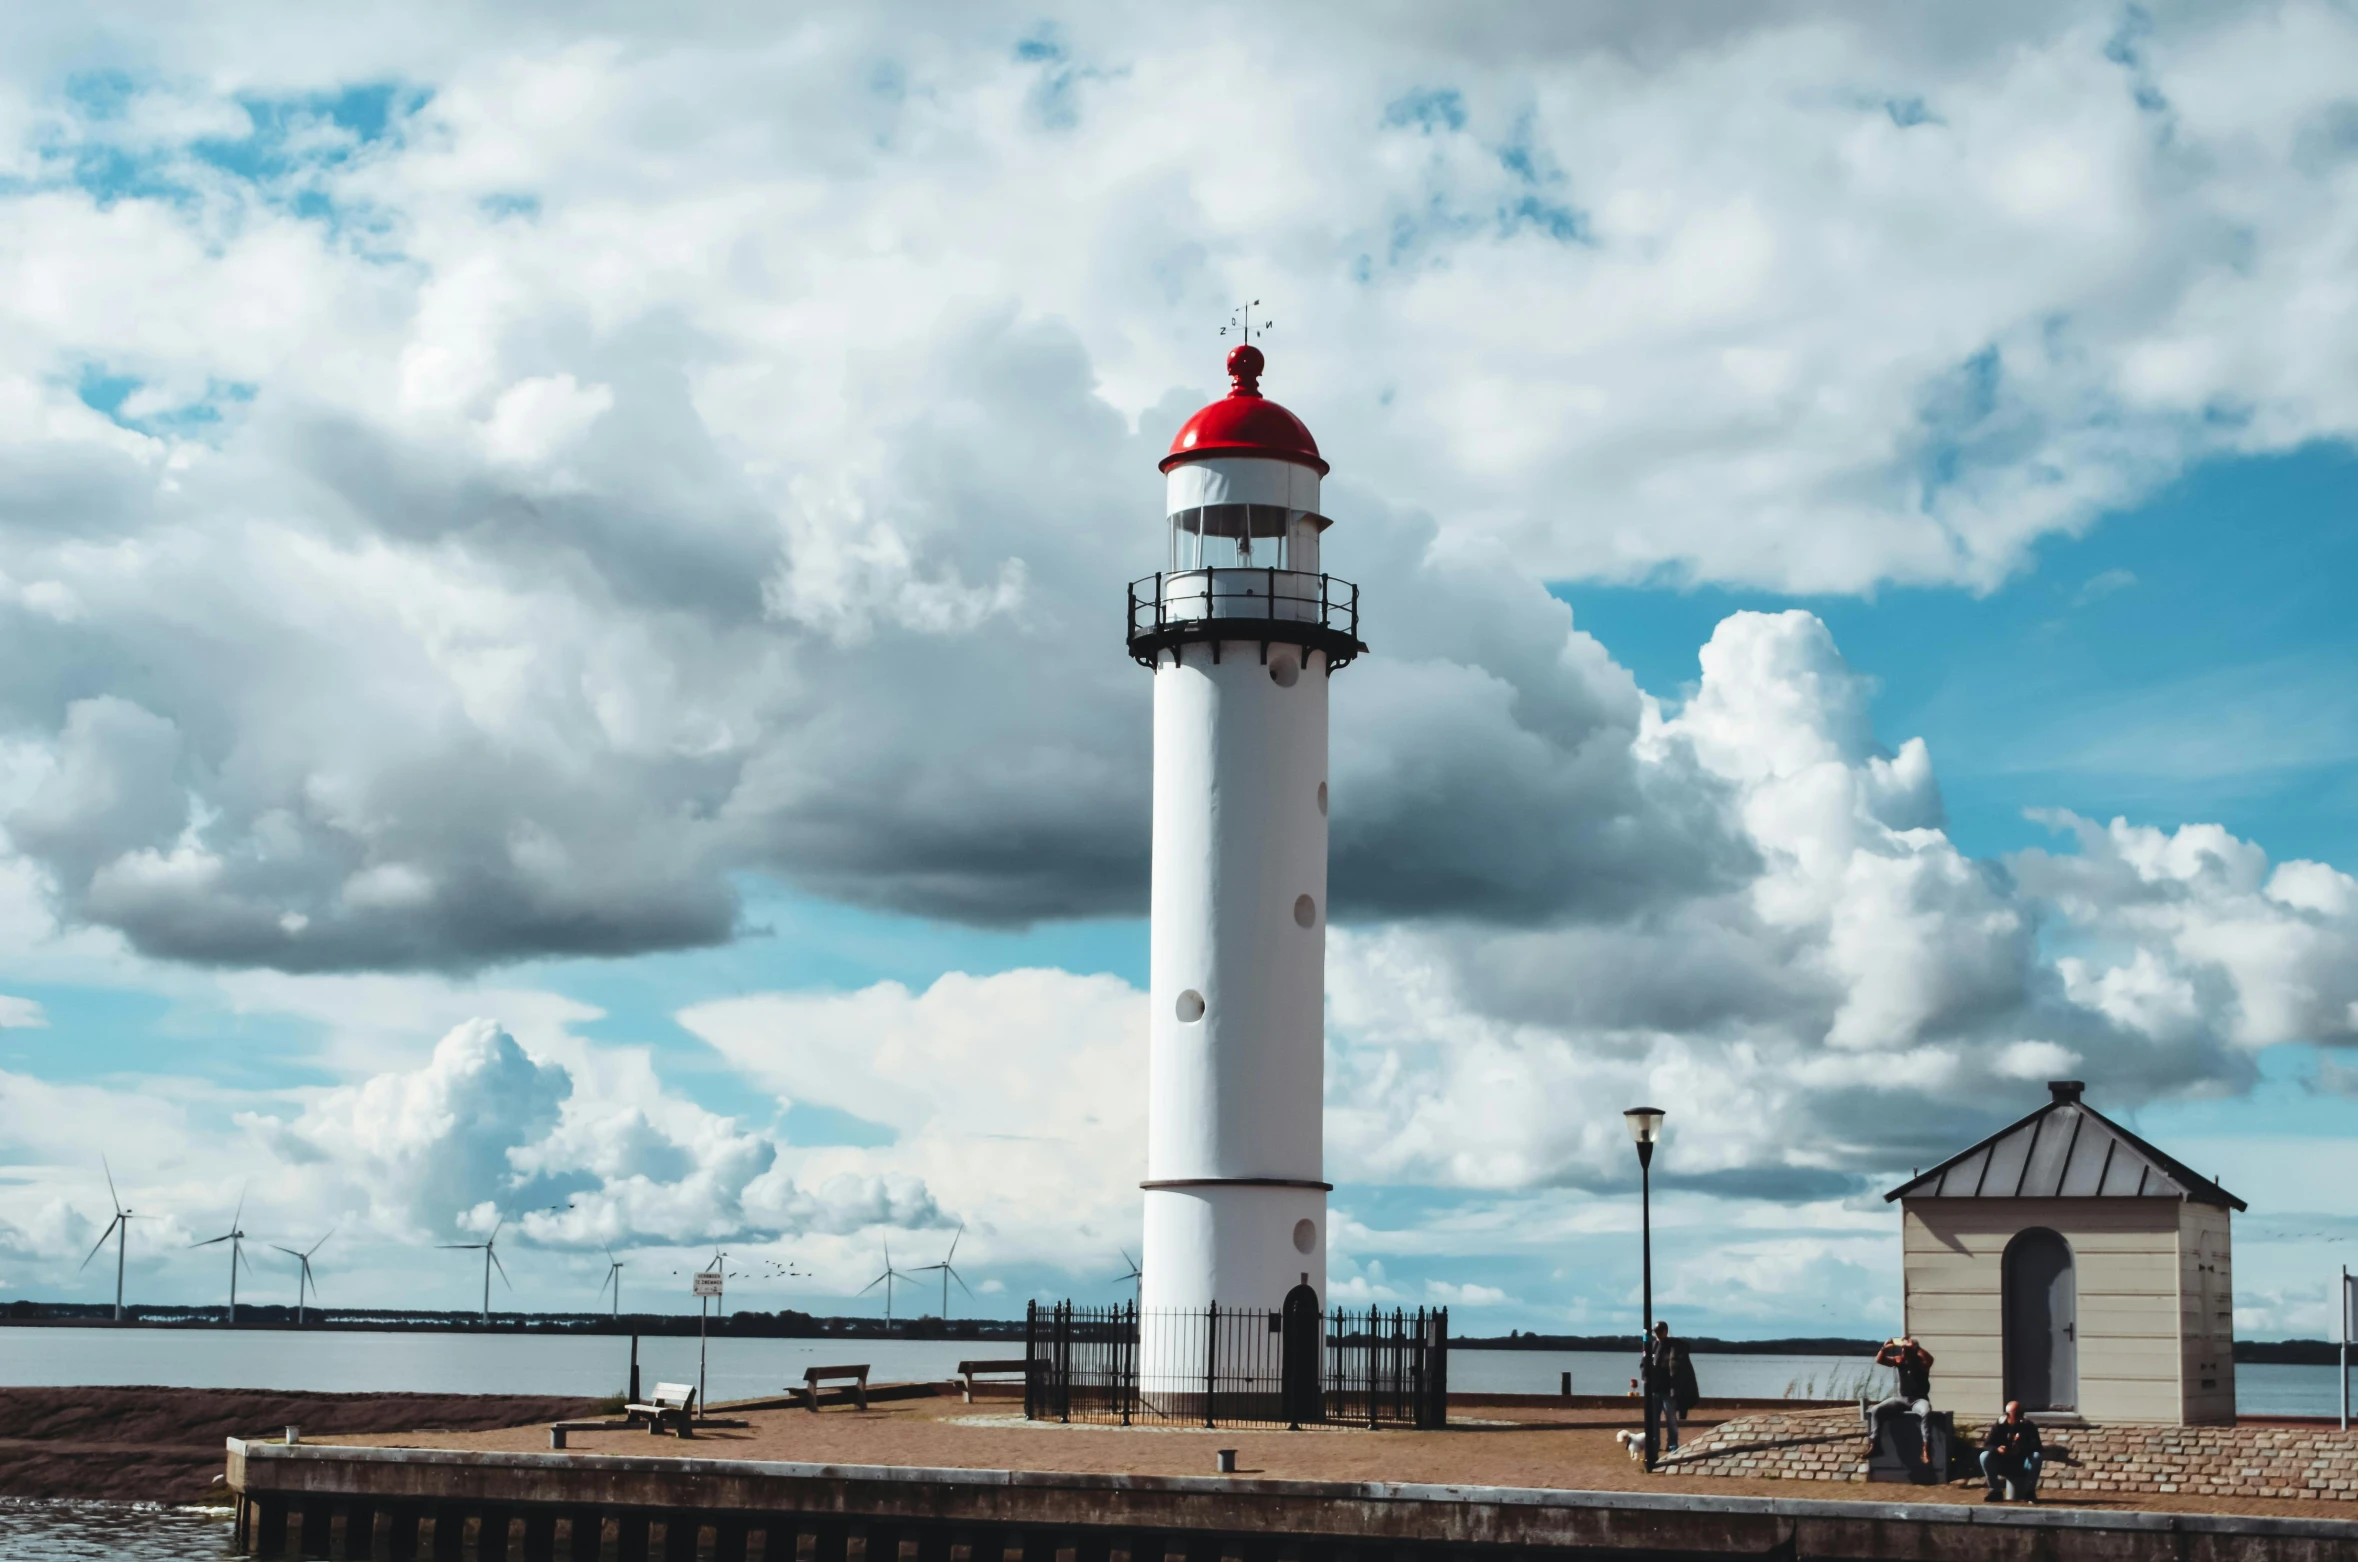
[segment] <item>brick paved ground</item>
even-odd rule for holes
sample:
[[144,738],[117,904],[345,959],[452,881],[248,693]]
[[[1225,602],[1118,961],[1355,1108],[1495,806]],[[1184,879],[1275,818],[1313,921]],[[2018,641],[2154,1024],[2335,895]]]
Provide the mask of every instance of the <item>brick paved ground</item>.
[[[2108,1426],[2055,1429],[2046,1438],[2050,1450],[2040,1494],[2176,1494],[2337,1502],[2358,1501],[2358,1434],[2328,1426],[2255,1426],[2227,1427]],[[1868,1445],[1855,1410],[1765,1413],[1732,1418],[1694,1438],[1667,1468],[1671,1474],[1758,1480],[1865,1482]],[[1961,1481],[1979,1478],[1962,1457],[1951,1467]],[[1961,1435],[1980,1430],[1960,1426]]]
[[[1148,1474],[1211,1474],[1215,1448],[1236,1447],[1240,1476],[1314,1480],[1374,1480],[1592,1490],[1694,1489],[1694,1482],[1646,1475],[1616,1437],[1641,1423],[1628,1408],[1478,1405],[1452,1410],[1453,1425],[1446,1431],[1219,1431],[1064,1427],[1023,1423],[1014,1404],[963,1405],[953,1398],[878,1402],[869,1413],[834,1407],[817,1416],[800,1409],[732,1412],[745,1426],[711,1429],[689,1441],[622,1431],[573,1435],[573,1452]],[[2057,1506],[2349,1518],[2353,1509],[2338,1502],[2263,1499],[2191,1487],[2173,1494],[2096,1490],[2057,1497]],[[320,1441],[545,1451],[548,1429],[537,1424],[498,1432],[405,1434],[325,1438]],[[1828,1498],[1903,1497],[1910,1502],[1979,1503],[1976,1487],[1902,1488],[1828,1485],[1807,1494]],[[1787,1477],[1757,1469],[1708,1484],[1715,1495],[1798,1496]],[[1690,1439],[1710,1438],[1721,1417],[1707,1412],[1687,1424]],[[1755,1426],[1782,1417],[1740,1416]]]

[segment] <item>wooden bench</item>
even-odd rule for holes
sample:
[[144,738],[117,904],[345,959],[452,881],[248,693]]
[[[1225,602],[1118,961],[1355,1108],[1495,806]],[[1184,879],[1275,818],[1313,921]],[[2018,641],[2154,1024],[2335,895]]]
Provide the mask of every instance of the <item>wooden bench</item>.
[[815,1414],[819,1408],[820,1385],[830,1382],[853,1382],[855,1386],[858,1408],[864,1411],[868,1408],[866,1390],[870,1368],[867,1364],[807,1368],[803,1375],[807,1408]]
[[998,1378],[1011,1375],[1028,1382],[1028,1361],[1023,1358],[1009,1359],[960,1361],[956,1371],[963,1382],[965,1403],[973,1403],[977,1376]]
[[658,1383],[649,1401],[625,1404],[624,1409],[628,1421],[635,1422],[644,1417],[648,1422],[650,1435],[660,1435],[667,1420],[676,1421],[678,1436],[692,1438],[695,1407],[695,1385],[674,1383]]

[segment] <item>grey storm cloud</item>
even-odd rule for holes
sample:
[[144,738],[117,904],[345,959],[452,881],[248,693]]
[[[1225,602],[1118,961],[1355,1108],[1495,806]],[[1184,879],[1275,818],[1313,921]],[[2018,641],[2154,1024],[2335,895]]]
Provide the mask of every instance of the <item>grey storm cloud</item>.
[[[717,471],[687,483],[669,424],[615,427],[580,475],[610,492],[540,495],[503,486],[495,470],[420,478],[432,463],[356,429],[283,428],[259,411],[224,464],[309,499],[331,541],[248,531],[224,475],[157,505],[146,532],[168,558],[67,623],[20,615],[11,633],[46,679],[20,679],[6,696],[20,722],[56,719],[47,775],[6,821],[11,839],[52,873],[63,908],[165,958],[306,970],[474,965],[544,954],[618,954],[723,941],[737,930],[732,873],[754,865],[819,893],[907,912],[997,924],[1144,908],[1151,682],[1120,645],[1122,584],[1159,552],[1159,444],[1191,402],[1173,397],[1134,434],[1089,394],[1084,360],[1063,332],[988,323],[947,352],[926,412],[909,413],[896,385],[852,386],[885,431],[873,489],[783,522],[750,506]],[[1340,915],[1514,917],[1620,913],[1740,873],[1745,849],[1720,823],[1709,779],[1642,771],[1631,753],[1643,702],[1633,683],[1535,582],[1438,554],[1434,526],[1338,482],[1330,560],[1362,578],[1377,655],[1345,673],[1334,865]]]

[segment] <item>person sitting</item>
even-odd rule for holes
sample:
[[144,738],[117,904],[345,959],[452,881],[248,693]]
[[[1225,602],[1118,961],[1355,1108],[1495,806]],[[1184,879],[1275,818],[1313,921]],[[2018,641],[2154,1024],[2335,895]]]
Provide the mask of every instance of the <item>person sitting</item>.
[[1986,1502],[2002,1501],[2007,1490],[2020,1492],[2023,1501],[2034,1503],[2044,1454],[2037,1424],[2023,1418],[2019,1401],[2010,1401],[2005,1405],[2003,1418],[1992,1425],[1985,1439],[1980,1461],[1987,1485]]
[[1874,1357],[1876,1364],[1893,1367],[1897,1377],[1897,1394],[1874,1405],[1869,1412],[1869,1431],[1878,1444],[1881,1440],[1887,1420],[1901,1413],[1913,1414],[1918,1421],[1919,1441],[1925,1463],[1931,1463],[1931,1413],[1929,1377],[1935,1357],[1910,1336],[1900,1336],[1887,1341]]

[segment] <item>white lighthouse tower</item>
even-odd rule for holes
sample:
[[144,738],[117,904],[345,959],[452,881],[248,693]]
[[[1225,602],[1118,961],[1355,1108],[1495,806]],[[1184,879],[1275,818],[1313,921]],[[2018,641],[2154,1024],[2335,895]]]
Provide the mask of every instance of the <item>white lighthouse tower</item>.
[[1141,1296],[1144,1385],[1151,1393],[1175,1310],[1281,1310],[1300,1286],[1325,1305],[1328,1183],[1323,1179],[1323,962],[1327,920],[1328,676],[1359,654],[1356,587],[1321,573],[1320,481],[1329,469],[1303,422],[1259,393],[1264,354],[1248,342],[1228,355],[1232,392],[1193,415],[1160,465],[1167,478],[1167,567],[1130,587],[1129,650],[1154,673],[1154,766],[1149,1103]]

